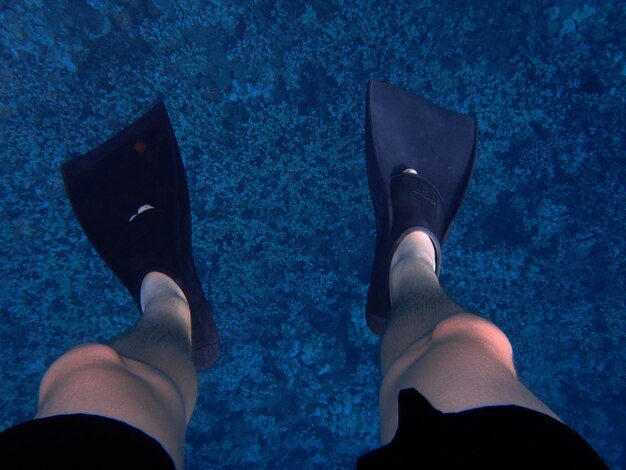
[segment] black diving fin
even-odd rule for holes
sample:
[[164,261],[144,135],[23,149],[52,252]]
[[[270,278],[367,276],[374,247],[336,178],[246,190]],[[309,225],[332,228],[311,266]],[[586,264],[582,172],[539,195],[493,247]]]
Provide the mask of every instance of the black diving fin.
[[[132,295],[140,311],[140,289],[143,278],[150,271],[160,271],[174,279],[184,292],[191,310],[193,359],[198,370],[206,370],[214,364],[219,355],[220,343],[211,308],[206,298],[196,271],[192,254],[190,205],[186,175],[176,139],[165,105],[160,102],[131,125],[95,149],[63,164],[61,170],[68,195],[76,216],[86,235],[96,250]],[[138,214],[141,207],[148,209]]]
[[[461,206],[470,183],[476,156],[476,123],[473,118],[444,109],[401,89],[379,81],[369,81],[366,100],[366,161],[369,185],[376,221],[376,247],[366,309],[367,324],[376,335],[382,336],[390,314],[389,269],[394,251],[406,234],[418,227],[429,235],[435,247],[437,276],[440,272],[442,248]],[[414,169],[417,174],[402,173],[407,169]]]

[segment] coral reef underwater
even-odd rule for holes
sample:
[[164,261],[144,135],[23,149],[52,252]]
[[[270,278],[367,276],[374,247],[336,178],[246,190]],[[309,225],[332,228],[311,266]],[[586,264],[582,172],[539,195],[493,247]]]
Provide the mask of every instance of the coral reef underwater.
[[138,316],[131,298],[92,249],[75,220],[63,188],[58,166],[70,156],[90,150],[142,114],[158,97],[166,100],[189,177],[196,263],[211,300],[223,342],[223,354],[216,369],[201,375],[199,400],[187,434],[187,468],[352,468],[357,456],[378,445],[378,341],[364,325],[364,309],[374,244],[374,221],[365,174],[363,129],[366,81],[373,78],[391,82],[449,108],[476,116],[479,124],[478,160],[472,186],[444,253],[442,284],[459,303],[497,323],[511,339],[521,379],[575,430],[584,435],[613,469],[626,468],[626,381],[625,162],[626,2],[569,0],[509,2],[330,0],[257,0],[246,2],[227,0],[0,0],[0,133],[2,145],[0,176],[0,336],[3,352],[0,362],[0,425],[4,428],[33,416],[40,376],[59,354],[81,342],[108,341],[132,325]]

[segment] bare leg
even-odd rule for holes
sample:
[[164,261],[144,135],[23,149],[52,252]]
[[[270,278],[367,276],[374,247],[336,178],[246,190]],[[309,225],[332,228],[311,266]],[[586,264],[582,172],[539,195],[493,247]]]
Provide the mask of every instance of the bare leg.
[[401,242],[393,256],[390,271],[390,290],[392,302],[391,318],[381,342],[381,365],[383,376],[380,392],[381,418],[381,443],[385,444],[392,440],[397,428],[398,416],[397,399],[400,389],[415,388],[436,408],[444,412],[453,412],[490,405],[519,405],[559,418],[519,381],[513,363],[511,345],[504,333],[489,321],[467,312],[452,301],[441,288],[434,271],[434,250],[431,240],[423,231],[413,231]]
[[125,422],[140,429],[160,442],[176,463],[177,468],[183,468],[184,445],[186,426],[192,414],[197,394],[197,374],[191,358],[191,324],[189,307],[183,293],[173,280],[161,273],[153,272],[144,277],[141,293],[144,312],[136,326],[109,345],[87,344],[72,349],[59,358],[47,371],[41,382],[37,418],[62,414],[83,413],[105,416]]

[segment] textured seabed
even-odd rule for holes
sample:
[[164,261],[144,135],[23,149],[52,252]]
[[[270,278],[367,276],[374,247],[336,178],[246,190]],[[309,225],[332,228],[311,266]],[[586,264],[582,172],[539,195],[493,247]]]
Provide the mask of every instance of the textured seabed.
[[95,146],[144,113],[157,98],[165,98],[189,176],[196,264],[211,299],[224,345],[218,367],[201,375],[199,400],[187,434],[187,468],[352,468],[356,456],[378,445],[378,341],[364,325],[364,310],[374,245],[374,221],[365,174],[363,124],[366,81],[373,78],[391,82],[449,108],[475,116],[479,124],[478,160],[471,189],[444,252],[443,286],[459,303],[497,323],[511,339],[521,379],[574,429],[583,434],[613,469],[626,468],[626,384],[625,161],[626,3],[618,1],[336,1],[63,0],[0,0],[0,253],[1,429],[33,416],[40,377],[56,357],[78,343],[110,340],[133,324],[138,316],[130,297],[93,251],[73,216],[59,173],[60,163]]

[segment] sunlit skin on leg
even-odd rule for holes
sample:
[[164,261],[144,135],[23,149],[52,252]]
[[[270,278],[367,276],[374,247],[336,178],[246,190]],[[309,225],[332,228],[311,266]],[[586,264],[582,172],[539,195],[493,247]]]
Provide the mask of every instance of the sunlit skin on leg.
[[397,428],[398,416],[397,399],[400,389],[414,388],[424,395],[434,407],[444,412],[454,412],[483,406],[513,404],[536,410],[558,419],[556,415],[519,381],[513,362],[511,345],[504,333],[492,323],[476,315],[467,312],[451,300],[440,287],[435,271],[435,254],[432,241],[425,232],[415,230],[404,238],[393,255],[390,268],[391,317],[381,342],[381,365],[383,379],[380,390],[381,422],[381,443],[388,443],[393,437]]
[[172,457],[179,469],[184,468],[183,455],[186,426],[192,414],[197,394],[197,374],[191,359],[191,323],[189,307],[183,292],[173,280],[160,272],[151,272],[143,279],[141,290],[141,302],[144,313],[135,327],[108,345],[96,344],[81,345],[65,353],[49,368],[41,382],[37,418],[62,414],[81,413],[101,415],[122,421],[138,428],[158,440]]

